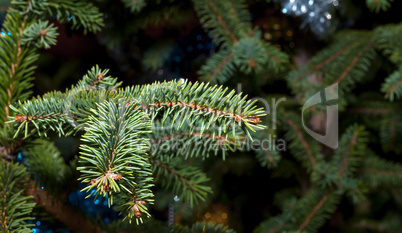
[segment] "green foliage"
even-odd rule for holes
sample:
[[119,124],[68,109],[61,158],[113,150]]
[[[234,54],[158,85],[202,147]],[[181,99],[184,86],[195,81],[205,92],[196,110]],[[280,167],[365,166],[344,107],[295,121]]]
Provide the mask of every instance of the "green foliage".
[[133,13],[139,12],[143,8],[146,6],[146,1],[144,0],[122,0],[123,4],[124,2],[125,7],[130,8],[130,12]]
[[285,116],[282,120],[285,126],[285,129],[287,129],[287,133],[285,134],[285,138],[289,143],[288,148],[292,153],[302,164],[308,171],[312,171],[317,164],[322,161],[322,155],[320,152],[320,148],[318,144],[313,142],[310,137],[305,134],[298,120],[300,118],[291,113]]
[[364,160],[362,166],[360,174],[359,174],[365,183],[375,187],[383,187],[397,185],[401,183],[402,174],[401,173],[401,165],[393,162],[382,159],[375,155],[371,152]]
[[279,72],[285,70],[285,69],[288,64],[289,60],[289,56],[273,45],[268,42],[264,42],[263,44],[265,52],[267,57],[265,63],[262,63],[267,65],[266,70],[267,68],[267,71]]
[[361,232],[374,231],[378,232],[385,231],[382,229],[386,229],[386,232],[396,232],[400,229],[401,225],[401,222],[399,217],[398,214],[394,213],[388,213],[390,214],[386,214],[383,218],[379,219],[361,219],[357,221],[353,222],[353,227],[350,232]]
[[298,231],[315,232],[320,228],[331,215],[336,210],[337,206],[340,201],[340,192],[338,191],[323,190],[317,189],[312,188],[299,200],[295,206],[293,214],[295,221],[294,223]]
[[391,102],[386,100],[382,100],[381,95],[376,94],[375,99],[372,93],[370,96],[364,95],[350,102],[351,106],[349,112],[353,113],[354,117],[359,116],[363,121],[368,129],[374,130],[378,132],[379,137],[379,141],[381,144],[383,152],[388,152],[392,151],[398,154],[402,149],[400,145],[400,138],[396,136],[400,134],[402,129],[399,118],[400,113],[399,109],[400,103],[396,101]]
[[26,171],[23,166],[15,164],[8,164],[1,161],[0,164],[0,207],[1,211],[0,220],[0,228],[2,232],[18,232],[25,233],[32,232],[30,228],[33,225],[26,222],[33,219],[29,216],[32,210],[35,205],[32,201],[32,197],[25,196],[23,192],[26,185],[27,179]]
[[82,173],[80,179],[84,183],[91,183],[81,191],[89,191],[96,186],[95,195],[107,195],[109,206],[113,204],[113,198],[119,198],[119,193],[123,193],[124,197],[131,196],[129,199],[134,200],[134,205],[121,204],[121,208],[126,209],[129,213],[128,218],[135,217],[133,207],[139,201],[153,202],[153,195],[150,189],[153,185],[153,181],[151,167],[146,156],[146,152],[149,147],[149,142],[145,137],[150,127],[150,122],[145,114],[138,109],[134,109],[135,105],[122,98],[117,101],[108,101],[98,104],[97,109],[93,109],[87,123],[86,132],[82,139],[86,144],[81,146],[81,153],[78,170]]
[[284,64],[288,62],[287,55],[268,43],[261,40],[261,34],[258,29],[253,29],[250,22],[250,16],[244,1],[216,2],[208,0],[193,0],[194,7],[204,28],[207,29],[215,44],[221,47],[219,51],[213,54],[201,68],[198,72],[201,80],[222,83],[232,76],[237,69],[246,74],[255,73],[260,73],[267,70],[277,72],[282,69]]
[[[125,30],[128,30],[130,34],[133,33],[138,33],[139,31],[148,27],[157,27],[162,26],[170,28],[178,27],[183,26],[190,21],[194,21],[195,18],[194,13],[191,9],[186,8],[186,2],[175,1],[177,5],[172,4],[167,3],[163,6],[158,6],[148,7],[142,11],[136,14],[134,18],[128,22],[130,26],[129,28],[125,28]],[[123,38],[116,38],[114,35],[113,38],[107,38],[110,40],[120,40]],[[107,45],[112,45],[109,41]],[[156,4],[160,4],[157,1]]]
[[[197,73],[199,74],[201,80],[216,83],[222,83],[228,80],[236,71],[240,71],[246,74],[256,73],[260,73],[264,71],[274,71],[275,73],[283,70],[284,66],[288,61],[288,56],[269,43],[261,39],[261,32],[256,28],[252,28],[248,7],[245,1],[239,0],[227,2],[220,2],[205,0],[193,0],[194,8],[204,28],[209,31],[209,34],[213,41],[220,50],[212,55]],[[166,40],[153,46],[144,53],[143,64],[147,67],[155,70],[161,67],[171,52],[173,47],[170,41]],[[164,8],[157,14],[151,11],[150,16],[141,21],[140,27],[144,27],[144,25],[157,25],[164,24],[166,19],[175,25],[176,17],[180,17],[186,9],[180,9],[180,4],[171,6],[169,9],[176,12],[172,13]],[[126,7],[134,7],[132,2],[128,1]],[[138,9],[142,6],[140,2],[135,2]]]
[[[223,49],[213,54],[201,68],[198,72],[201,80],[213,82],[223,83],[238,70],[246,74],[257,73],[261,73],[264,71],[271,71],[278,72],[282,70],[288,61],[288,56],[267,42],[263,42],[257,38],[244,38],[234,45],[233,44],[232,49]],[[260,32],[255,34],[260,35]]]
[[[17,105],[11,108],[18,114],[11,118],[17,129],[15,136],[25,131],[25,136],[36,134],[46,136],[48,130],[56,131],[60,135],[68,135],[81,129],[86,132],[82,138],[81,153],[78,169],[82,172],[79,180],[88,184],[82,191],[89,191],[94,188],[96,196],[101,195],[107,196],[109,205],[117,204],[117,208],[130,219],[136,217],[137,222],[142,213],[149,215],[144,204],[153,204],[153,195],[150,189],[153,185],[153,181],[150,161],[160,165],[154,172],[162,179],[174,182],[171,186],[168,181],[166,186],[171,187],[175,193],[182,192],[181,196],[187,198],[190,204],[199,200],[205,200],[206,194],[212,190],[208,187],[200,184],[209,180],[197,169],[186,166],[181,157],[170,158],[166,155],[153,153],[154,158],[148,158],[149,142],[148,135],[153,123],[156,134],[151,134],[154,139],[161,135],[158,129],[168,128],[179,133],[187,132],[185,139],[187,145],[202,140],[204,146],[215,141],[224,149],[230,148],[230,144],[237,143],[236,137],[245,133],[251,137],[249,131],[264,128],[259,123],[259,117],[264,115],[262,109],[255,106],[255,101],[250,101],[233,91],[229,92],[222,87],[199,83],[181,82],[173,81],[121,89],[115,79],[105,76],[107,72],[94,67],[78,84],[65,92],[52,92]],[[206,149],[211,152],[217,148]],[[197,155],[190,153],[185,156]]]
[[[259,117],[264,116],[262,108],[257,108],[254,101],[248,100],[240,94],[235,94],[234,90],[229,92],[221,86],[210,86],[204,83],[197,83],[174,81],[166,82],[123,89],[116,91],[101,91],[93,90],[77,92],[66,91],[66,93],[52,92],[40,97],[21,103],[16,107],[12,107],[17,114],[12,121],[17,123],[18,128],[16,135],[24,131],[27,137],[29,125],[36,127],[32,132],[44,133],[49,129],[57,132],[61,135],[72,133],[70,121],[76,121],[83,124],[90,113],[90,108],[94,108],[98,102],[104,101],[110,98],[124,98],[143,108],[152,121],[158,116],[162,116],[160,122],[164,123],[170,117],[169,126],[179,130],[185,123],[191,126],[197,122],[200,126],[200,133],[213,128],[216,135],[221,136],[228,134],[235,136],[236,130],[239,126],[251,139],[250,132],[264,128],[258,121]],[[67,101],[63,100],[67,95]]]
[[233,50],[234,62],[239,69],[246,74],[250,74],[254,70],[259,73],[263,68],[265,63],[269,60],[266,54],[262,43],[259,39],[253,38],[246,38],[241,40],[235,45]]
[[379,13],[381,11],[385,11],[389,9],[393,0],[366,0],[367,7],[372,11],[376,11],[374,12]]
[[4,124],[10,114],[9,105],[13,103],[17,100],[26,100],[30,95],[31,82],[33,73],[36,67],[32,65],[38,57],[35,47],[40,48],[47,48],[56,43],[55,39],[58,34],[55,27],[52,24],[48,26],[48,22],[39,20],[47,14],[53,17],[56,13],[56,18],[61,22],[68,22],[70,15],[76,15],[72,19],[73,28],[84,27],[84,31],[99,31],[103,24],[102,17],[97,8],[92,5],[75,0],[45,1],[27,1],[17,0],[11,2],[15,9],[9,8],[2,30],[0,44],[0,75],[1,81],[0,106],[0,125]]
[[352,196],[358,199],[363,197],[353,196],[356,190],[361,189],[359,182],[353,179],[357,169],[361,166],[361,163],[367,150],[368,134],[364,127],[356,125],[349,126],[340,139],[339,145],[332,158],[330,161],[318,164],[316,168],[311,175],[311,181],[324,189],[332,189],[336,184],[340,190],[352,191]]
[[60,155],[59,150],[55,147],[54,143],[42,139],[34,140],[24,153],[27,157],[25,163],[28,168],[31,175],[32,179],[37,181],[41,187],[45,187],[49,192],[56,195],[60,195],[64,190],[63,183],[64,185],[67,177],[68,179],[71,175],[71,171],[69,167],[65,164],[64,159]]
[[85,1],[75,0],[43,0],[41,1],[13,0],[12,3],[15,8],[27,17],[32,19],[41,18],[46,15],[51,16],[55,16],[58,21],[62,23],[72,22],[72,28],[75,29],[83,28],[85,33],[88,31],[93,32],[99,31],[104,26],[103,17],[98,8],[91,3]]
[[273,217],[260,223],[258,227],[253,231],[253,233],[257,233],[274,232],[282,232],[287,229],[289,228],[289,224],[288,224],[283,216],[276,216],[278,217]]
[[263,222],[255,229],[254,233],[271,232],[287,232],[290,230],[297,232],[316,232],[325,222],[337,208],[337,204],[340,202],[341,192],[337,191],[323,190],[316,187],[312,187],[298,200],[289,204],[289,208],[280,215],[269,219]]
[[402,47],[399,42],[398,38],[402,35],[402,24],[388,24],[390,25],[385,25],[377,27],[374,31],[374,36],[376,45],[383,53],[385,55],[389,58],[389,60],[398,65],[402,64]]
[[[266,167],[270,169],[276,168],[281,159],[280,150],[284,150],[285,145],[279,145],[278,143],[278,147],[277,149],[277,144],[275,142],[275,138],[273,135],[277,136],[271,132],[267,131],[258,131],[254,137],[256,142],[258,142],[257,148],[253,148],[255,152],[257,160],[260,162],[261,166]],[[253,143],[250,144],[254,145]]]
[[327,87],[338,82],[340,95],[349,91],[358,83],[363,81],[376,55],[374,48],[374,44],[371,32],[355,31],[346,31],[338,34],[335,42],[325,49],[321,51],[316,55],[304,66],[289,73],[286,78],[294,93],[305,99],[324,87]]
[[11,114],[8,106],[16,101],[17,97],[22,100],[27,99],[31,93],[30,89],[32,86],[31,82],[33,78],[33,71],[35,67],[32,66],[38,57],[34,48],[21,45],[21,40],[22,34],[20,29],[24,30],[22,16],[14,10],[10,9],[6,17],[2,30],[2,34],[0,34],[0,80],[1,78],[0,87],[0,125],[3,125],[6,118]]
[[[223,2],[219,2],[207,0],[193,0],[194,8],[196,11],[204,28],[210,31],[210,35],[214,42],[219,45],[221,44],[222,48],[227,48],[233,44],[238,43],[239,38],[248,32],[247,27],[248,23],[238,23],[243,22],[241,18],[236,17],[237,13],[235,8],[233,7],[234,5],[238,6],[242,9],[244,6],[241,1],[234,2],[233,4],[226,4]],[[243,20],[245,14],[241,13],[243,16]],[[231,14],[227,14],[227,12],[231,12]]]
[[199,232],[212,233],[235,233],[235,231],[221,224],[217,224],[209,222],[198,222],[196,223],[190,227],[182,227],[176,232],[183,233]]
[[[9,8],[0,35],[0,116],[2,151],[2,157],[0,177],[2,215],[1,226],[3,232],[31,232],[31,224],[27,224],[26,220],[31,220],[30,216],[34,204],[31,198],[22,193],[27,189],[27,185],[34,183],[27,181],[29,176],[23,167],[11,164],[15,152],[20,149],[22,139],[11,140],[10,133],[16,130],[10,125],[3,124],[12,113],[10,109],[17,99],[23,101],[27,99],[31,93],[33,74],[36,67],[32,64],[38,59],[37,48],[48,48],[52,45],[56,44],[57,28],[45,21],[41,20],[47,14],[53,17],[56,12],[56,18],[63,22],[68,22],[67,16],[71,13],[76,14],[77,19],[73,19],[73,28],[83,26],[84,30],[95,31],[99,30],[102,23],[102,16],[94,6],[78,1],[12,1],[13,8]],[[50,192],[60,194],[62,187],[59,182],[67,176],[72,175],[71,170],[60,157],[56,148],[43,141],[35,141],[40,144],[29,147],[26,152],[31,156],[26,161],[33,178],[37,179],[41,185],[46,185]]]
[[212,82],[216,79],[216,82],[223,82],[229,77],[233,75],[235,71],[235,66],[232,59],[234,53],[229,50],[228,50],[223,49],[218,52],[214,53],[208,60],[205,65],[201,67],[201,68],[198,72],[202,80],[206,80],[207,81]]
[[265,115],[263,109],[256,106],[255,101],[247,100],[247,96],[242,96],[242,93],[236,95],[234,90],[228,91],[228,89],[217,85],[211,86],[207,83],[193,83],[186,81],[172,81],[168,82],[156,83],[148,85],[138,86],[131,89],[125,89],[130,93],[130,97],[134,98],[140,104],[145,107],[146,111],[153,121],[159,114],[161,122],[165,127],[165,121],[170,117],[169,126],[175,129],[181,129],[185,123],[191,127],[195,124],[200,125],[199,132],[202,134],[211,128],[217,136],[224,136],[231,133],[234,137],[239,126],[251,139],[250,131],[254,131],[265,127],[259,123],[259,118]]
[[212,193],[212,189],[205,183],[209,182],[209,179],[203,171],[199,168],[189,165],[187,161],[180,157],[176,157],[172,159],[166,160],[168,159],[163,160],[162,156],[149,158],[153,166],[153,173],[155,174],[157,181],[162,186],[167,189],[171,189],[173,193],[178,195],[180,199],[184,199],[192,208],[194,204],[198,204],[199,200],[204,201],[206,200],[208,193]]
[[23,131],[27,137],[29,128],[28,122],[32,123],[35,128],[30,133],[36,132],[39,135],[47,135],[48,130],[56,131],[61,135],[68,135],[76,131],[75,126],[79,131],[89,114],[91,108],[96,108],[96,103],[104,100],[110,96],[107,90],[114,91],[122,83],[117,83],[117,79],[107,76],[108,70],[101,70],[96,65],[78,83],[70,89],[67,89],[65,93],[57,92],[57,91],[48,93],[41,97],[34,98],[26,102],[23,108],[17,109],[13,106],[9,107],[22,116],[23,123],[19,124],[15,134],[16,135]]
[[70,92],[72,92],[72,95],[76,94],[82,91],[97,90],[102,90],[115,91],[122,83],[123,82],[118,82],[117,83],[118,79],[107,75],[109,71],[108,69],[102,70],[96,65],[90,70],[83,77],[77,84],[71,88]]
[[42,48],[49,49],[51,46],[56,44],[56,38],[58,35],[57,31],[57,27],[54,27],[53,24],[48,25],[48,21],[43,21],[39,20],[38,22],[33,24],[27,28],[25,30],[22,36],[21,43],[23,44],[27,44],[32,43],[38,48]]
[[397,70],[398,71],[393,72],[390,76],[386,78],[385,82],[382,86],[381,91],[385,93],[385,97],[392,101],[396,100],[401,98],[402,94],[402,67]]
[[343,178],[352,176],[355,171],[360,164],[367,150],[366,144],[368,140],[368,134],[362,126],[354,125],[349,127],[340,139],[339,145],[339,149],[336,150],[332,161],[330,162],[337,167],[338,178],[342,179]]
[[171,127],[168,119],[164,124],[159,121],[161,120],[155,120],[152,129],[153,133],[149,135],[151,144],[151,150],[152,156],[157,156],[161,158],[169,160],[170,158],[179,157],[186,159],[200,157],[203,159],[207,158],[212,154],[217,155],[221,155],[224,160],[228,151],[233,151],[237,148],[244,146],[245,138],[244,134],[238,126],[235,130],[235,135],[229,134],[218,136],[213,129],[211,129],[203,133],[199,133],[202,125],[197,122],[191,127],[187,124],[185,124],[179,129],[175,129]]

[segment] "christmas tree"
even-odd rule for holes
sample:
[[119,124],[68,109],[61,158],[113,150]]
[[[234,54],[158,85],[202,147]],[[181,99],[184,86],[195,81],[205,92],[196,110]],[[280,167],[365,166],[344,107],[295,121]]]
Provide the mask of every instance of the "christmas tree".
[[254,232],[396,232],[402,228],[401,216],[402,168],[400,162],[402,126],[400,113],[402,90],[402,47],[398,40],[402,35],[402,19],[398,11],[400,3],[389,0],[344,1],[330,0],[223,1],[201,0],[186,1],[30,0],[0,1],[0,126],[0,156],[0,226],[3,232]]

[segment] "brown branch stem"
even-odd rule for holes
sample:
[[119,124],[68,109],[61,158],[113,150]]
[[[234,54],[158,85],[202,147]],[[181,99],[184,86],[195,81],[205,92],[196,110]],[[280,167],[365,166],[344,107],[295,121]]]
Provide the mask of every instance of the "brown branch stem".
[[213,70],[212,74],[209,75],[207,79],[211,79],[216,76],[216,75],[230,60],[233,56],[234,55],[232,51],[231,53],[229,53],[221,63]]
[[81,215],[75,211],[69,206],[65,204],[61,201],[52,196],[47,194],[45,190],[41,189],[34,181],[31,181],[29,185],[31,186],[26,190],[26,194],[33,197],[35,202],[39,205],[55,218],[65,225],[71,230],[75,232],[92,233],[100,233],[104,232],[101,228],[95,225]]
[[209,6],[210,6],[212,10],[216,16],[219,23],[222,27],[225,32],[226,32],[233,42],[234,43],[238,43],[238,40],[234,35],[229,29],[225,21],[224,21],[217,8],[213,3],[214,2],[210,1],[211,0],[207,1]]
[[314,166],[316,165],[316,161],[309,146],[302,133],[298,128],[291,120],[287,120],[287,122],[296,133],[307,153],[310,161],[311,161],[312,166]]
[[353,135],[352,139],[350,143],[347,151],[343,161],[342,165],[338,174],[338,177],[342,177],[346,169],[349,159],[350,154],[351,154],[357,139],[358,132],[355,132]]
[[327,194],[323,196],[323,197],[319,202],[313,209],[300,226],[299,225],[298,231],[301,232],[304,230],[304,229],[309,223],[314,216],[322,207],[326,202],[330,196]]

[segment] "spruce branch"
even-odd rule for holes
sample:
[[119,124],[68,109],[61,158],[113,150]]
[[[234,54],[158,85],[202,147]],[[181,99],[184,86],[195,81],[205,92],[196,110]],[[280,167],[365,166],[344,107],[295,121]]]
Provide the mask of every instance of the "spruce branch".
[[322,155],[319,151],[318,145],[309,141],[306,137],[302,130],[300,124],[296,123],[298,118],[292,114],[288,114],[282,120],[285,124],[285,125],[288,130],[285,136],[285,139],[290,142],[289,148],[297,159],[301,161],[303,165],[307,168],[308,171],[312,171],[317,164],[322,161]]
[[122,0],[126,8],[129,8],[131,13],[137,13],[141,11],[146,5],[147,4],[145,0]]
[[[353,58],[348,65],[345,70],[344,69],[340,75],[336,77],[336,80],[332,83],[339,83],[347,77],[348,77],[348,75],[352,76],[353,74],[352,70],[356,67],[359,67],[356,69],[360,69],[367,72],[368,68],[367,68],[370,64],[370,57],[374,57],[374,52],[373,48],[374,42],[371,41],[364,46],[365,47],[360,48],[360,51]],[[356,73],[358,72],[357,70]]]
[[399,42],[399,39],[402,35],[402,24],[390,24],[386,25],[379,26],[374,29],[374,35],[375,45],[384,55],[388,57],[389,60],[399,66],[402,64],[402,47]]
[[96,65],[89,70],[86,75],[84,75],[82,79],[68,91],[73,91],[73,93],[69,93],[70,95],[74,95],[78,92],[86,90],[107,90],[113,92],[115,91],[121,86],[122,82],[118,82],[118,79],[108,75],[109,71],[108,68],[104,70],[100,69],[98,65]]
[[399,214],[395,213],[392,212],[385,215],[381,220],[368,218],[360,219],[350,224],[353,229],[369,231],[382,232],[396,232],[401,228],[401,224],[399,220]]
[[[149,216],[145,204],[153,204],[153,195],[150,189],[153,185],[152,173],[147,154],[149,148],[149,135],[151,125],[180,132],[187,132],[186,140],[191,143],[196,138],[212,142],[217,141],[219,145],[228,148],[234,139],[244,132],[251,138],[249,131],[262,128],[259,117],[264,115],[262,109],[254,105],[254,101],[249,100],[233,91],[229,92],[221,86],[212,86],[202,83],[179,82],[173,81],[133,87],[121,89],[115,79],[105,76],[107,72],[94,67],[78,84],[65,92],[52,92],[12,107],[18,114],[11,118],[17,128],[16,135],[24,131],[26,136],[36,133],[40,135],[52,130],[62,135],[82,130],[86,132],[82,139],[85,144],[81,145],[81,155],[79,159],[80,180],[88,184],[82,191],[95,190],[95,195],[107,195],[109,206],[116,202],[116,208],[126,215],[130,220],[135,217],[137,222],[141,220],[141,212]],[[175,185],[173,190],[190,190],[189,194],[184,191],[191,203],[199,199],[203,200],[210,189],[197,183],[208,181],[205,177],[193,177],[195,170],[178,164],[174,173],[184,185]],[[162,167],[172,169],[171,164],[174,160],[170,160],[168,165]],[[186,181],[191,174],[191,180]]]
[[296,222],[295,223],[297,227],[297,231],[316,232],[318,228],[322,226],[325,222],[336,209],[340,199],[341,191],[333,191],[325,192],[324,190],[314,189],[310,189],[300,200],[296,205],[294,210],[294,214]]
[[227,78],[233,75],[235,70],[235,67],[232,59],[234,55],[232,51],[223,49],[218,52],[213,54],[208,60],[206,64],[198,71],[198,75],[201,75],[200,79],[210,82],[218,82],[222,83],[227,80]]
[[[142,14],[142,12],[136,15],[135,19],[129,22],[130,26],[130,30],[134,33],[136,33],[140,30],[149,27],[158,27],[160,26],[172,28],[173,27],[180,27],[187,24],[188,22],[192,22],[196,21],[196,17],[192,9],[188,9],[185,5],[180,4],[176,5],[169,4],[168,6],[164,6],[155,10],[147,11],[152,9],[150,8],[147,9],[146,13]],[[115,41],[111,42],[106,45],[112,47]],[[109,38],[112,40],[115,40],[115,38]]]
[[250,13],[248,10],[248,5],[242,0],[235,0],[228,2],[228,8],[232,18],[232,20],[236,20],[236,22],[230,22],[236,25],[242,25],[237,27],[240,29],[246,30],[241,33],[248,33],[250,32],[246,29],[250,29],[252,26],[251,20]]
[[222,47],[225,48],[232,44],[237,44],[239,39],[236,32],[234,31],[237,25],[230,22],[230,18],[225,8],[225,4],[220,2],[216,2],[209,0],[194,0],[193,4],[203,26],[208,30],[210,30],[210,34],[213,40],[217,44],[222,44]]
[[[45,133],[49,129],[56,131],[61,135],[82,129],[78,126],[71,131],[71,126],[75,124],[67,124],[76,121],[83,126],[91,113],[90,108],[96,108],[96,103],[105,101],[111,98],[125,98],[147,113],[152,121],[159,115],[163,123],[169,118],[169,126],[179,130],[185,123],[191,126],[197,121],[201,125],[200,134],[209,129],[214,129],[218,136],[231,133],[235,134],[236,128],[240,126],[251,139],[250,132],[264,128],[260,123],[260,117],[265,115],[262,110],[255,105],[255,101],[247,100],[247,96],[237,94],[233,91],[229,92],[221,86],[208,86],[210,84],[172,81],[170,82],[156,83],[149,85],[138,86],[112,91],[104,90],[100,91],[94,90],[82,91],[72,94],[68,91],[64,93],[56,92],[47,94],[42,97],[34,98],[13,108],[17,115],[11,118],[11,122],[16,122],[18,130],[15,135],[25,131],[26,137],[29,132]],[[62,99],[66,96],[71,96],[67,102]],[[34,131],[30,130],[29,126],[34,126]],[[41,124],[35,122],[40,120]]]
[[35,204],[31,200],[32,197],[24,195],[23,192],[26,187],[27,179],[26,171],[24,167],[20,165],[9,163],[0,162],[0,228],[2,232],[21,232],[25,233],[31,232],[30,228],[33,225],[26,222],[32,219],[30,215]]
[[228,2],[216,2],[208,0],[193,0],[194,7],[204,28],[210,31],[210,34],[214,42],[223,48],[211,56],[198,72],[202,80],[223,83],[234,73],[235,68],[247,74],[254,73],[260,73],[265,69],[277,72],[283,68],[288,59],[286,55],[268,43],[261,40],[261,32],[257,29],[253,29],[250,20],[250,15],[243,0],[239,0]]
[[[272,139],[272,135],[276,135],[275,133],[271,132],[264,131],[260,131],[256,133],[254,137],[255,137],[256,141],[260,142],[257,149],[255,151],[257,160],[260,162],[261,166],[266,167],[270,169],[277,167],[281,159],[280,153],[277,149],[276,146],[275,141],[276,140]],[[267,142],[267,144],[264,143]]]
[[273,217],[260,223],[258,227],[252,232],[255,233],[276,233],[283,232],[287,229],[289,229],[289,223],[286,221],[284,216],[282,215],[274,217]]
[[247,74],[254,72],[258,73],[262,71],[265,65],[269,59],[265,50],[263,43],[259,39],[255,38],[245,38],[240,40],[237,44],[233,46],[234,62],[239,69],[241,71]]
[[[48,130],[56,131],[61,135],[68,135],[82,129],[84,123],[89,114],[91,108],[96,108],[96,103],[103,101],[110,96],[109,91],[114,92],[122,84],[117,82],[117,79],[107,75],[108,70],[102,70],[95,66],[75,85],[73,86],[64,93],[56,91],[47,93],[41,97],[33,98],[25,103],[23,107],[18,109],[14,106],[10,106],[17,114],[12,118],[15,122],[19,122],[15,136],[21,132],[25,132],[25,137],[28,136],[28,130],[39,135],[47,135]],[[28,122],[33,125],[34,129],[29,128]]]
[[392,112],[392,108],[391,108],[387,106],[386,107],[382,106],[369,106],[365,107],[353,107],[348,109],[347,112],[348,113],[352,114],[367,115],[386,115]]
[[[3,125],[10,115],[9,106],[16,101],[17,96],[19,100],[25,100],[32,94],[29,90],[32,86],[31,82],[33,78],[32,76],[35,68],[33,64],[38,57],[36,49],[33,44],[39,48],[43,47],[47,48],[56,43],[56,28],[45,21],[38,20],[37,17],[42,18],[47,13],[52,14],[52,7],[58,12],[56,17],[63,22],[68,22],[63,18],[63,14],[75,13],[86,30],[95,31],[99,30],[102,23],[101,15],[95,7],[73,0],[60,0],[56,2],[15,0],[11,3],[15,8],[10,8],[7,13],[6,19],[1,32],[0,49],[0,75],[1,79],[0,85],[1,89],[0,102],[0,111],[2,118],[0,118],[0,125]],[[79,27],[78,22],[73,18],[73,27]]]
[[57,27],[54,27],[53,24],[49,25],[48,21],[43,21],[39,20],[39,21],[31,25],[24,30],[21,41],[22,44],[27,44],[29,45],[31,43],[35,45],[35,47],[49,49],[51,46],[56,44],[56,38],[58,35],[57,31]]
[[386,11],[390,8],[392,0],[366,0],[366,4],[368,8],[372,11],[376,11],[374,12],[379,13],[381,11]]
[[41,139],[37,139],[29,143],[29,145],[25,147],[27,151],[23,153],[27,156],[25,164],[28,168],[32,180],[36,180],[40,187],[46,188],[47,193],[57,197],[64,193],[65,189],[68,186],[69,178],[74,177],[71,168],[66,164],[61,156],[59,151],[54,144],[48,141]]
[[385,97],[392,101],[400,99],[402,95],[402,67],[397,70],[398,71],[393,72],[390,76],[385,79],[385,83],[382,86],[381,91],[385,93]]
[[352,175],[358,165],[360,164],[361,158],[365,153],[367,149],[366,147],[367,139],[368,135],[364,128],[356,125],[349,127],[341,138],[339,148],[335,153],[333,164],[337,164],[338,170],[338,178],[348,177]]
[[161,120],[162,124],[170,117],[169,125],[176,129],[180,129],[185,123],[192,127],[197,121],[200,126],[200,134],[209,129],[214,129],[218,136],[231,133],[234,137],[238,126],[251,138],[250,131],[254,131],[265,127],[260,124],[260,117],[265,115],[262,110],[255,105],[255,101],[247,100],[247,96],[242,96],[242,94],[235,94],[234,90],[229,92],[228,89],[218,85],[212,86],[205,83],[193,83],[186,81],[183,83],[174,81],[170,82],[156,83],[133,88],[130,92],[133,98],[141,103],[142,108],[150,115],[150,119],[154,119],[158,114],[162,115]]
[[309,97],[324,87],[330,86],[339,82],[339,91],[343,93],[352,89],[357,83],[362,81],[371,65],[376,57],[376,53],[374,47],[375,43],[371,32],[351,31],[339,33],[337,37],[336,42],[327,48],[321,51],[310,60],[305,67],[290,72],[287,79],[295,93],[303,93],[302,100]]
[[393,185],[400,184],[402,177],[402,168],[399,164],[383,159],[382,159],[370,152],[368,157],[364,160],[361,168],[359,171],[359,175],[362,180],[366,183],[374,187],[380,187]]
[[[154,156],[162,156],[167,159],[176,157],[180,157],[187,160],[188,158],[197,157],[207,158],[210,154],[221,155],[224,160],[228,151],[233,151],[241,146],[245,141],[245,137],[240,128],[236,128],[235,136],[228,134],[219,136],[213,129],[202,133],[200,132],[201,124],[196,123],[192,126],[185,124],[178,130],[169,127],[170,123],[166,120],[163,124],[159,120],[155,120],[152,129],[152,134],[149,134],[151,146],[151,154]],[[163,125],[167,125],[164,128]]]
[[206,175],[200,169],[188,165],[187,161],[180,158],[175,158],[168,160],[164,160],[159,156],[150,157],[150,161],[153,165],[153,173],[155,174],[157,181],[161,183],[165,188],[170,189],[182,199],[183,198],[189,203],[191,208],[192,208],[194,204],[198,204],[199,200],[205,201],[208,194],[212,192],[211,188],[206,184],[209,180]]
[[[147,115],[138,109],[134,109],[135,105],[129,103],[121,98],[118,102],[112,101],[98,104],[98,108],[92,110],[93,115],[89,116],[88,126],[82,140],[87,143],[81,146],[82,151],[79,161],[80,166],[77,169],[81,171],[81,175],[80,180],[84,183],[91,183],[81,191],[89,191],[93,188],[95,188],[96,199],[98,195],[107,195],[109,206],[113,204],[113,199],[123,195],[121,199],[127,199],[126,196],[130,196],[134,199],[134,203],[130,210],[137,212],[137,202],[152,202],[153,194],[149,188],[153,186],[153,181],[151,167],[147,160],[146,153],[149,147],[149,140],[144,135],[149,133],[150,123],[147,119]],[[118,208],[124,208],[125,203],[118,206]],[[138,217],[138,213],[133,214]]]
[[[323,50],[309,61],[307,65],[303,67],[298,70],[290,72],[287,78],[292,86],[297,87],[296,85],[299,85],[301,80],[305,79],[306,76],[319,71],[324,67],[340,57],[358,44],[354,41],[346,40],[345,43],[341,43],[332,45],[332,47],[327,50]],[[334,53],[330,52],[332,51],[337,51]]]
[[3,125],[5,121],[11,113],[9,107],[16,99],[18,95],[19,99],[24,100],[28,98],[31,92],[29,90],[32,86],[31,82],[33,78],[32,76],[34,67],[32,65],[39,56],[35,53],[35,49],[22,44],[22,39],[23,33],[28,23],[18,12],[13,9],[9,9],[2,30],[0,44],[0,77],[2,81],[0,83],[1,90],[0,101],[1,106],[0,111],[1,115],[0,124]]
[[267,61],[268,69],[277,72],[282,70],[286,67],[284,66],[289,63],[289,56],[268,42],[263,42],[263,44],[265,52],[268,57]]
[[103,17],[98,8],[93,5],[92,3],[79,1],[80,0],[44,0],[40,1],[22,0],[13,0],[12,4],[14,7],[28,18],[31,19],[43,18],[45,16],[56,17],[57,20],[62,23],[72,22],[72,29],[78,29],[82,27],[84,29],[84,33],[87,33],[87,31],[94,32],[100,31],[100,29],[104,26]]

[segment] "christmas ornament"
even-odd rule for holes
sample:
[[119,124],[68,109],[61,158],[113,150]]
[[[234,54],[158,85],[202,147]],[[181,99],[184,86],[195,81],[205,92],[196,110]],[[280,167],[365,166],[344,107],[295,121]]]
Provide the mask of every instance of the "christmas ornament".
[[[174,204],[175,203],[170,203],[168,207],[168,226],[170,226],[174,224],[175,222]],[[180,199],[176,194],[173,200],[176,202],[178,202]]]
[[299,16],[302,18],[303,22],[301,26],[303,28],[309,26],[312,32],[319,37],[322,38],[326,37],[331,31],[333,17],[330,12],[339,5],[339,0],[281,0],[282,8],[282,13],[294,16]]

